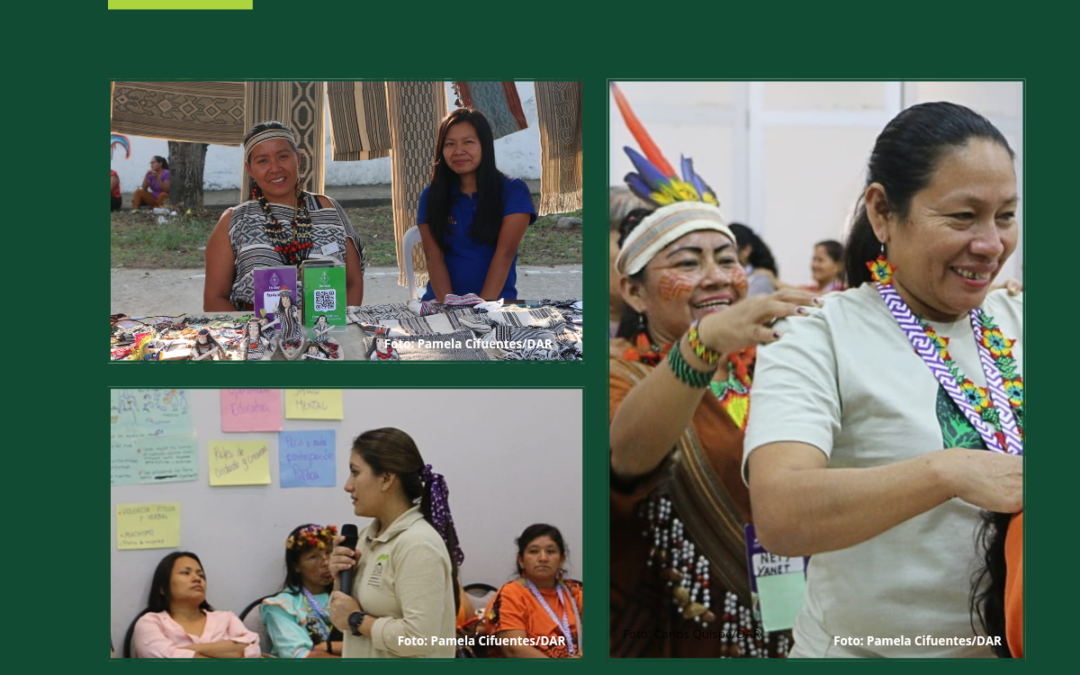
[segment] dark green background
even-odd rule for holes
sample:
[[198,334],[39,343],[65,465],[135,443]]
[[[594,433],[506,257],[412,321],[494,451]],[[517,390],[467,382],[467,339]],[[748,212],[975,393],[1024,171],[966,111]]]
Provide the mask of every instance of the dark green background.
[[[1036,512],[1028,546],[1026,653],[1039,666],[1053,666],[1071,656],[1076,596],[1072,556],[1077,451],[1069,433],[1075,372],[1076,146],[1075,44],[1071,22],[1040,8],[1040,4],[864,3],[432,3],[256,0],[254,12],[108,12],[104,1],[10,9],[7,19],[9,49],[7,242],[13,273],[8,329],[9,428],[13,428],[8,489],[8,564],[11,598],[8,654],[13,665],[61,663],[81,668],[187,668],[178,662],[104,661],[110,575],[101,535],[104,527],[107,387],[325,387],[378,386],[585,387],[585,576],[590,587],[585,661],[559,664],[569,670],[617,667],[607,659],[607,490],[606,355],[602,335],[606,291],[607,79],[803,79],[1025,79],[1024,191],[1025,280],[1030,321],[1025,341],[1030,467],[1026,508]],[[281,363],[248,366],[189,364],[110,364],[104,358],[105,317],[108,312],[108,231],[96,166],[104,160],[107,80],[212,79],[579,79],[584,81],[585,167],[590,226],[584,238],[585,290],[593,326],[585,363],[404,364],[389,370],[354,364],[317,368]],[[475,662],[432,665],[393,664],[395,671],[417,673],[433,668],[533,669],[538,663]],[[629,662],[617,666],[635,674],[673,668],[712,669],[716,664]],[[835,664],[777,662],[725,667],[833,669]],[[390,664],[323,664],[313,668],[387,668]],[[523,409],[522,422],[543,427],[543,416]],[[1008,666],[922,663],[919,668]],[[1039,461],[1052,446],[1053,462]]]

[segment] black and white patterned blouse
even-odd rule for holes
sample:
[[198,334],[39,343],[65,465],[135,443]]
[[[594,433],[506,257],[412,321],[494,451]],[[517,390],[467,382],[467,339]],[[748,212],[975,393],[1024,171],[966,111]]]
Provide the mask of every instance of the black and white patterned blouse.
[[[279,254],[275,252],[265,230],[266,220],[259,201],[249,200],[232,209],[229,228],[229,236],[235,260],[235,275],[230,297],[231,302],[240,309],[253,302],[253,270],[257,268],[287,266]],[[366,266],[365,249],[344,211],[334,199],[328,197],[331,207],[321,207],[318,195],[308,194],[306,200],[312,223],[312,257],[328,257],[345,263],[346,240],[352,241],[360,257],[362,274]],[[270,207],[275,217],[282,225],[287,236],[291,238],[291,222],[294,216],[294,207],[270,203]],[[336,245],[336,251],[330,251]]]

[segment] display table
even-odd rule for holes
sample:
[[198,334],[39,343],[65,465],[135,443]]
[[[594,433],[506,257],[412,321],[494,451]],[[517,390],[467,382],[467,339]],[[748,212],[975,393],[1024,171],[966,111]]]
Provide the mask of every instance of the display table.
[[[454,307],[418,302],[348,307],[348,326],[329,335],[340,347],[309,350],[311,343],[306,343],[297,360],[342,361],[346,360],[385,361],[581,360],[582,356],[582,302],[542,300],[512,304],[486,311],[472,307]],[[177,317],[114,317],[111,350],[111,360],[158,361],[188,360],[245,361],[245,329],[253,312],[230,312],[213,314],[196,313]],[[268,330],[262,360],[287,360],[275,330]],[[196,359],[195,340],[202,339],[204,359]],[[315,335],[306,328],[306,338],[310,341]],[[221,349],[206,348],[209,340]],[[198,338],[200,330],[208,332]]]

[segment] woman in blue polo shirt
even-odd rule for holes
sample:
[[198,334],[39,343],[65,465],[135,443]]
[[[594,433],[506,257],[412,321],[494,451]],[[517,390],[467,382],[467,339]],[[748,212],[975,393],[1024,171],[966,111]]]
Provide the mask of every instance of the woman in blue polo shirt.
[[516,278],[517,249],[527,227],[535,221],[536,215],[528,188],[522,180],[506,176],[496,169],[492,130],[484,115],[475,109],[463,108],[450,113],[440,124],[431,184],[421,194],[418,211],[418,224],[426,256],[430,281],[422,299],[442,302],[447,294],[464,295],[473,292],[486,300],[517,299]]

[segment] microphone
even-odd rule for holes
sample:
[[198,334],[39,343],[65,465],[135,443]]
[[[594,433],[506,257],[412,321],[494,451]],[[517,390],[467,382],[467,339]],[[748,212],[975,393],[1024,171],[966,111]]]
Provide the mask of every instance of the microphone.
[[[341,533],[345,538],[341,545],[354,551],[358,543],[358,527],[354,524],[345,524],[342,528]],[[351,594],[356,572],[356,566],[344,571],[339,574],[339,590],[347,594]]]

